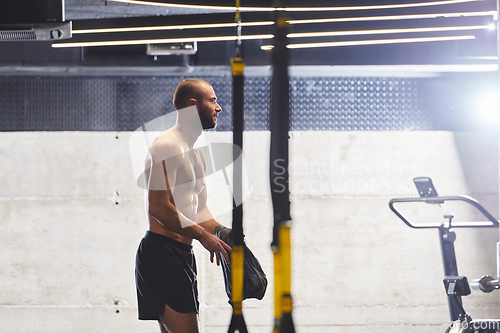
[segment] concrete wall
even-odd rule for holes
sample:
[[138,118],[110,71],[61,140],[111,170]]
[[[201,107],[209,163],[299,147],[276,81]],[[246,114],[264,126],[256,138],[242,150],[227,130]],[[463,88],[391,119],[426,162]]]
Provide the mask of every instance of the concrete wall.
[[[430,176],[441,195],[466,194],[475,196],[498,218],[498,138],[483,133],[416,132],[294,132],[291,143],[292,218],[294,318],[297,332],[371,332],[375,331],[444,332],[442,324],[448,320],[447,302],[442,282],[443,272],[437,230],[411,230],[388,209],[390,198],[417,196],[411,179],[417,176]],[[158,332],[157,323],[137,321],[134,276],[135,250],[147,227],[142,192],[135,184],[128,142],[131,133],[91,132],[34,132],[30,133],[0,133],[1,178],[0,199],[0,249],[0,332]],[[244,313],[250,332],[271,332],[273,320],[273,278],[271,244],[272,212],[268,181],[268,163],[269,132],[247,132],[245,136],[245,162],[251,195],[244,204],[246,242],[260,260],[271,284],[263,301],[244,301]],[[200,324],[204,333],[226,332],[232,309],[227,303],[220,268],[210,263],[208,253],[196,242],[201,298]],[[495,243],[498,239],[498,229],[457,229],[456,249],[460,274],[473,278],[495,273]],[[499,295],[474,292],[463,303],[474,318],[498,316]],[[227,189],[221,178],[209,178],[210,205],[222,223],[231,226]],[[431,212],[427,204],[404,207],[408,215],[427,222],[431,213],[439,220],[448,208],[444,207]],[[231,142],[231,133],[206,133],[210,142]],[[456,217],[476,218],[473,212],[463,207],[452,207]]]

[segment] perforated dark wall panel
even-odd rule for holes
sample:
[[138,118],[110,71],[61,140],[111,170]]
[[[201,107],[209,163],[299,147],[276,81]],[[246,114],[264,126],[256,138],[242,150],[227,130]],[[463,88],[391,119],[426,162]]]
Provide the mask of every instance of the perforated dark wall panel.
[[[177,85],[185,77],[138,77],[46,76],[42,77],[28,76],[1,76],[0,81],[0,131],[132,131],[151,120],[173,110],[171,99]],[[293,77],[290,82],[291,130],[431,130],[433,126],[426,108],[425,92],[427,78],[384,78],[376,77],[340,78],[311,78]],[[251,77],[245,79],[245,130],[265,130],[269,129],[270,79],[262,77]],[[217,131],[231,131],[232,86],[231,76],[201,77],[213,85],[223,111],[220,116]]]
[[398,78],[323,78],[317,79],[311,78],[291,80],[292,129],[297,130],[417,130],[432,129],[432,124],[426,111],[423,97],[420,93],[420,84],[418,79]]

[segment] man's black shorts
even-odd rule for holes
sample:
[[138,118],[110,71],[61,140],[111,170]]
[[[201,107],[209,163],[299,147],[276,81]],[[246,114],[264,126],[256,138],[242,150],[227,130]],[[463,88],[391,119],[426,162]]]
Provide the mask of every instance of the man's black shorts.
[[136,282],[138,302],[139,320],[158,320],[164,310],[165,304],[176,311],[182,313],[198,313],[199,304],[198,300],[196,264],[192,246],[177,241],[165,236],[154,233],[148,231],[138,247],[136,258]]

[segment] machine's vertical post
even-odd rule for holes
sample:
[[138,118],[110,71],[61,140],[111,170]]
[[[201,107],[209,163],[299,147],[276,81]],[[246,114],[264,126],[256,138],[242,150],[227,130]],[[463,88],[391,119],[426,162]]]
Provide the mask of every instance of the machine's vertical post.
[[[454,247],[454,243],[456,236],[454,232],[450,227],[446,227],[442,224],[438,229],[439,233],[442,256],[443,263],[445,276],[458,276],[458,271],[455,251]],[[451,321],[455,321],[459,319],[460,312],[452,301],[448,299],[449,308]],[[457,299],[461,304],[461,297],[457,295]]]
[[445,276],[458,276],[458,272],[455,251],[454,246],[454,242],[456,238],[454,231],[453,231],[448,228],[444,226],[440,226],[438,230],[439,230],[440,239],[442,254]]

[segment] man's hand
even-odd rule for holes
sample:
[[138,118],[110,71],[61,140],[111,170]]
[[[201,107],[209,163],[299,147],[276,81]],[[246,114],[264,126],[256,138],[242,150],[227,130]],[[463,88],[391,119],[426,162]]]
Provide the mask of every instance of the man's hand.
[[221,259],[220,255],[222,254],[227,262],[229,262],[229,257],[227,251],[232,251],[231,247],[223,241],[214,235],[207,232],[206,231],[202,237],[199,240],[202,245],[210,252],[210,259],[213,264],[214,253],[216,257],[216,262],[219,267]]

